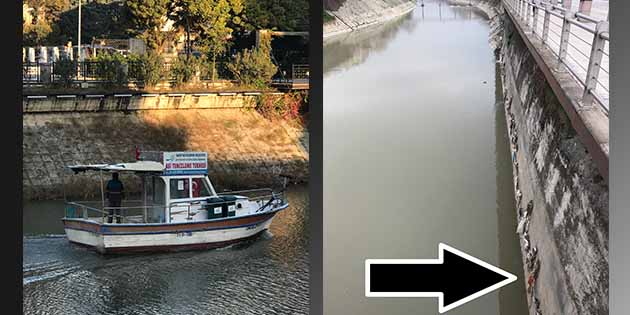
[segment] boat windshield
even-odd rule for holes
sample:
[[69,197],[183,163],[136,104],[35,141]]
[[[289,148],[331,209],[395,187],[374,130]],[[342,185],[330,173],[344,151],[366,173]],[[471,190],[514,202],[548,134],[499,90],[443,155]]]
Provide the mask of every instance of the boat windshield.
[[170,200],[179,199],[189,199],[190,197],[189,178],[171,178],[170,181]]
[[192,197],[195,198],[203,197],[207,197],[211,196],[209,187],[204,179],[205,178],[193,178],[192,181]]
[[178,177],[169,179],[170,200],[198,198],[208,197],[212,195],[211,190],[205,178],[201,177]]

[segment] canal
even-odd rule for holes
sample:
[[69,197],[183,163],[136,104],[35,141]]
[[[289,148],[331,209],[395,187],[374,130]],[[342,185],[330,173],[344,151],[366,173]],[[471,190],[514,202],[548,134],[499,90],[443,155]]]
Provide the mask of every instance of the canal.
[[308,187],[297,186],[288,188],[287,196],[291,206],[278,214],[273,221],[269,232],[254,241],[216,250],[171,253],[104,256],[87,249],[70,244],[65,237],[60,219],[63,215],[63,201],[32,202],[24,204],[23,227],[23,314],[308,314],[309,296],[308,216],[309,212]]
[[438,243],[443,242],[517,275],[518,280],[497,292],[493,292],[448,312],[455,315],[527,314],[522,264],[516,230],[516,215],[507,130],[502,102],[501,83],[493,51],[489,44],[490,26],[484,13],[472,7],[451,6],[444,0],[424,0],[409,14],[391,22],[326,40],[324,44],[323,190],[324,218],[323,234],[324,314],[437,314],[437,298],[365,298],[364,293],[364,260],[368,258],[437,258]]

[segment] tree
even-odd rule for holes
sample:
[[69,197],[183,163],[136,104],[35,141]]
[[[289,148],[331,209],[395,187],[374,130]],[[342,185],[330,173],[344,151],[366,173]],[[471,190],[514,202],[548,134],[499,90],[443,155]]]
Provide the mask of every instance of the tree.
[[229,70],[241,84],[254,86],[258,88],[265,88],[270,81],[273,75],[277,72],[277,68],[271,60],[271,36],[267,33],[262,33],[259,48],[250,49],[246,49],[236,55],[233,62],[228,65]]
[[173,32],[167,31],[162,31],[167,19],[168,8],[172,0],[127,0],[125,3],[129,10],[135,31],[145,40],[147,46],[158,53],[162,52],[166,43],[172,39]]
[[[242,22],[240,15],[243,11],[243,5],[242,0],[173,0],[169,9],[169,17],[174,21],[175,25],[187,31],[187,51],[189,54],[193,43],[198,47],[200,51],[208,55],[212,58],[213,74],[216,67],[216,57],[223,54],[227,51],[229,42],[233,32],[233,25],[240,25]],[[190,34],[194,34],[196,38],[194,42],[190,39]]]
[[68,9],[70,5],[68,0],[30,0],[28,1],[23,1],[23,25],[23,41],[25,45],[37,46],[47,43],[52,35],[59,31],[56,23],[59,19],[62,13]]
[[245,0],[245,17],[248,30],[267,29],[287,31],[308,31],[309,27],[309,0]]
[[[83,43],[87,43],[94,38],[126,38],[131,25],[129,10],[123,3],[114,1],[109,3],[89,2],[84,0],[82,7],[82,29],[81,34]],[[57,45],[69,41],[77,42],[78,8],[75,7],[62,13],[57,24],[61,32],[50,40]]]

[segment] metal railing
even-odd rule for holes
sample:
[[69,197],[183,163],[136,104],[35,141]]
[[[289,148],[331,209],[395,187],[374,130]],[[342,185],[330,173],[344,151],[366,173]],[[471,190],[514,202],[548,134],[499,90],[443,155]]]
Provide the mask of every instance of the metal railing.
[[[167,210],[166,215],[172,220],[174,215],[182,213],[186,213],[187,220],[191,220],[195,213],[192,208],[200,206],[206,200],[194,200],[190,201],[172,202],[167,205],[161,204],[124,206],[116,207],[103,206],[101,201],[66,201],[65,216],[67,218],[89,219],[100,218],[102,223],[106,223],[111,216],[113,223],[159,223],[148,219],[146,210],[151,209],[162,209]],[[257,203],[258,207],[254,212],[256,213],[264,211],[273,206],[279,206],[286,203],[284,192],[274,192],[269,188],[257,189],[234,191],[229,191],[217,194],[218,196],[231,195],[239,195],[247,198],[248,201]],[[225,202],[215,202],[209,203],[205,202],[200,210],[216,205],[221,205]],[[129,200],[125,203],[141,202],[141,200]],[[174,210],[173,208],[184,208]],[[119,210],[115,211],[110,212],[110,210]],[[135,211],[136,213],[130,214]]]
[[[126,223],[151,223],[146,216],[146,212],[145,209],[166,208],[166,205],[156,204],[157,205],[137,206],[131,206],[111,207],[107,206],[103,207],[100,201],[74,201],[70,202],[66,202],[65,215],[66,218],[95,219],[100,217],[102,223],[107,223],[108,218],[111,217],[113,222]],[[139,214],[130,214],[131,211],[143,212]],[[120,210],[118,211],[112,211],[110,214],[110,210]],[[92,212],[95,216],[89,216]],[[89,204],[94,204],[97,206],[92,206]],[[129,202],[134,202],[134,200],[130,200]],[[139,202],[137,199],[135,202]]]
[[[22,75],[23,85],[27,86],[32,85],[40,85],[60,83],[64,80],[62,72],[67,70],[59,70],[58,62],[54,61],[50,62],[24,62],[22,65]],[[104,74],[99,73],[99,61],[83,61],[81,62],[75,62],[76,70],[65,74],[73,84],[89,83],[114,83],[114,81],[104,77]],[[228,62],[224,61],[217,61],[213,70],[209,67],[200,67],[198,70],[199,80],[203,81],[222,80],[234,80],[234,78],[227,69]],[[286,83],[297,82],[308,82],[309,72],[309,66],[306,64],[292,64],[290,74],[285,71],[279,71],[273,81]],[[120,64],[119,72],[124,73],[124,82],[133,84],[144,83],[142,78],[143,66],[142,62],[130,61]],[[174,65],[172,62],[164,62],[161,69],[162,77],[161,82],[167,82],[172,83],[176,81],[176,77],[172,70]]]
[[308,83],[310,73],[308,64],[292,64],[290,73],[287,74],[285,70],[280,70],[274,77],[272,81],[275,83]]
[[[23,76],[23,85],[36,85],[60,83],[63,79],[56,60],[49,62],[25,62],[22,64]],[[95,83],[113,83],[114,81],[104,77],[104,74],[99,73],[99,66],[103,65],[97,61],[83,61],[74,63],[76,66],[76,70],[66,74],[72,82],[76,84],[88,82]],[[142,75],[144,66],[142,62],[134,61],[127,61],[118,65],[120,73],[124,73],[124,82],[134,84],[143,83]],[[215,75],[213,76],[209,68],[201,67],[198,70],[199,79],[203,81],[220,80],[231,80],[234,78],[227,72],[227,62],[217,61],[215,65]],[[176,76],[172,70],[175,63],[171,62],[164,62],[161,67],[161,82],[167,82],[172,83],[176,81]]]
[[608,115],[609,107],[609,46],[610,38],[608,21],[599,19],[577,12],[572,11],[559,5],[553,0],[542,1],[530,0],[502,0],[507,8],[529,28],[530,33],[537,37],[548,48],[554,53],[557,58],[558,65],[563,64],[572,75],[583,87],[582,97],[579,101],[582,106],[589,106],[597,102]]

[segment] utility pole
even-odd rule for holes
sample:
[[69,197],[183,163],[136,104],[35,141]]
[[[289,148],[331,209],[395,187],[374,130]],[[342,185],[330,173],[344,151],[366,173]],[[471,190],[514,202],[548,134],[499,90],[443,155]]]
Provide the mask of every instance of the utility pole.
[[186,56],[188,61],[190,58],[191,50],[190,35],[190,31],[189,16],[187,13],[186,18]]
[[80,62],[81,60],[81,0],[79,0],[78,9],[78,47],[77,62]]

